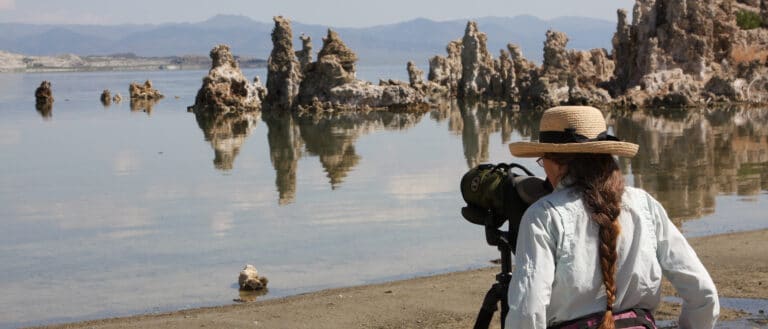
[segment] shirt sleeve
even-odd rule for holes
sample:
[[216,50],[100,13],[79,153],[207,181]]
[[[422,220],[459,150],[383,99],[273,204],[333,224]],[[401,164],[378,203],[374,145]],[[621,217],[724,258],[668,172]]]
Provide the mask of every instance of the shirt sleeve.
[[546,309],[550,303],[551,289],[554,278],[555,267],[554,258],[555,243],[550,235],[551,218],[545,207],[540,203],[536,203],[527,210],[522,219],[516,246],[515,269],[512,275],[508,292],[509,312],[505,320],[506,328],[529,329],[545,329],[547,325],[547,318]]
[[682,309],[679,319],[679,329],[709,329],[713,328],[719,315],[719,302],[715,285],[707,271],[690,245],[681,233],[668,217],[667,213],[657,201],[653,200],[653,210],[656,216],[657,248],[657,258],[661,266],[664,275],[672,284],[683,300]]

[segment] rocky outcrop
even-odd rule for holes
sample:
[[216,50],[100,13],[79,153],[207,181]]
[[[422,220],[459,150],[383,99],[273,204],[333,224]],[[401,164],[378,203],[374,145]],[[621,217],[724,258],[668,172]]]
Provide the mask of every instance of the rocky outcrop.
[[[301,51],[293,51],[291,24],[288,19],[279,16],[274,18],[275,27],[272,33],[273,49],[269,59],[267,89],[265,104],[266,109],[313,111],[337,110],[380,109],[395,107],[419,106],[424,103],[425,90],[429,90],[430,84],[422,83],[420,91],[407,84],[376,84],[356,79],[356,64],[358,57],[342,40],[338,33],[329,29],[315,61],[312,61],[312,46],[310,36],[300,36],[303,45]],[[434,90],[444,90],[439,86]]]
[[553,77],[557,77],[570,68],[566,47],[569,40],[565,33],[551,30],[546,31],[546,40],[544,44],[543,53],[544,55],[542,69],[542,75]]
[[190,110],[197,112],[204,111],[219,113],[238,111],[250,111],[259,110],[264,96],[264,89],[258,80],[251,83],[243,74],[231,53],[229,47],[225,45],[219,45],[211,49],[210,56],[212,60],[212,66],[207,76],[203,78],[203,83]]
[[52,107],[54,100],[53,96],[51,83],[48,81],[42,81],[39,87],[35,91],[35,97],[36,101],[35,105],[36,109],[41,115],[44,118],[50,118],[52,115]]
[[357,55],[349,48],[346,45],[335,31],[328,29],[326,38],[323,38],[323,46],[318,54],[318,58],[331,58],[337,61],[341,66],[345,73],[354,78],[356,69],[355,66],[358,59]]
[[[438,56],[431,59],[429,80],[449,90],[457,90],[457,97],[465,99],[483,99],[489,101],[500,101],[510,104],[521,104],[544,107],[567,103],[590,104],[605,104],[612,100],[609,93],[600,86],[606,82],[611,80],[614,68],[613,62],[605,49],[595,49],[587,51],[570,51],[566,49],[568,38],[564,33],[551,30],[547,32],[544,48],[544,64],[539,68],[532,62],[524,58],[518,46],[509,43],[507,50],[500,50],[498,59],[494,59],[487,49],[485,34],[479,31],[476,23],[470,21],[467,25],[464,36],[461,40],[453,41],[447,47],[449,54],[448,58]],[[457,88],[452,89],[454,81]]]
[[487,34],[478,31],[477,22],[471,21],[466,25],[465,34],[462,40],[461,62],[462,66],[462,75],[458,87],[458,95],[463,98],[475,98],[484,96],[490,93],[491,81],[491,77],[494,72],[494,62],[492,57],[487,48]]
[[[414,62],[409,61],[406,68],[409,76],[409,86],[417,91],[420,96],[441,97],[450,97],[451,94],[448,88],[432,81],[424,81],[424,71],[418,68]],[[386,83],[380,82],[380,85],[393,85],[398,83]]]
[[238,279],[238,283],[241,290],[259,290],[266,289],[268,283],[268,279],[263,276],[259,276],[256,268],[252,265],[248,264],[244,268],[240,273]]
[[277,109],[290,110],[294,105],[299,92],[299,87],[302,81],[302,65],[297,59],[293,47],[293,35],[289,19],[279,16],[273,18],[275,26],[272,32],[272,36],[273,48],[268,61],[267,89],[268,91],[265,103],[273,109]]
[[633,14],[633,23],[630,29],[630,41],[631,49],[636,55],[628,70],[631,74],[629,78],[629,86],[636,85],[643,76],[661,70],[680,68],[686,74],[691,75],[698,79],[704,78],[709,63],[718,63],[727,57],[730,50],[730,38],[739,30],[735,22],[735,16],[728,2],[712,0],[685,2],[666,0],[649,1],[636,1]]
[[416,88],[420,87],[424,85],[424,74],[423,70],[419,69],[413,61],[409,61],[407,64],[407,71],[408,73],[410,86]]
[[266,87],[262,84],[260,79],[259,76],[255,76],[252,84],[254,87],[256,93],[256,97],[261,100],[265,100],[268,93],[268,91]]
[[526,76],[530,77],[533,71],[535,71],[537,68],[535,64],[524,57],[518,45],[517,45],[511,43],[506,46],[509,52],[510,58],[513,62],[516,76],[521,78]]
[[768,31],[765,27],[743,30],[736,24],[735,15],[740,11],[760,12],[765,16],[767,0],[741,1],[737,4],[726,0],[684,1],[664,0],[636,0],[632,23],[627,22],[627,12],[618,10],[618,21],[612,42],[613,50],[609,53],[606,49],[567,50],[568,37],[563,33],[551,30],[545,35],[543,64],[539,67],[524,58],[518,47],[510,43],[506,50],[501,50],[497,59],[493,59],[486,48],[485,37],[474,22],[468,22],[463,39],[450,42],[448,46],[448,57],[437,56],[430,59],[429,81],[453,91],[460,98],[504,102],[532,107],[547,107],[564,104],[615,105],[619,107],[661,106],[680,107],[702,105],[712,102],[735,102],[762,103],[768,101]]
[[317,56],[317,61],[308,64],[304,72],[305,79],[301,81],[298,98],[300,104],[310,104],[316,98],[322,102],[331,101],[331,89],[356,81],[355,64],[357,57],[343,42],[335,31],[329,29],[325,38],[323,38],[323,46]]
[[154,89],[151,81],[149,79],[143,84],[132,82],[129,87],[130,101],[130,107],[132,112],[146,112],[149,116],[152,112],[154,106],[164,97],[158,90]]
[[132,101],[137,100],[158,100],[164,97],[158,90],[154,89],[151,80],[146,80],[144,84],[140,84],[135,82],[130,83],[129,91],[130,97]]
[[763,28],[741,30],[735,20],[737,11],[746,10],[756,12],[758,3],[740,3],[738,8],[728,1],[711,0],[691,2],[683,2],[667,0],[638,0],[635,4],[632,24],[626,24],[626,12],[618,10],[619,22],[613,40],[613,56],[616,62],[614,92],[621,95],[620,101],[638,106],[688,106],[705,104],[712,101],[763,102],[768,98],[768,90],[760,88],[765,84],[762,77],[768,73],[765,63],[768,52],[768,32]]
[[531,86],[523,96],[533,104],[548,107],[563,104],[605,104],[612,101],[610,94],[601,86],[612,79],[614,68],[614,64],[604,49],[593,49],[588,51],[570,50],[566,48],[569,40],[564,33],[551,30],[547,32],[544,48],[544,61],[540,71],[531,74]]
[[571,71],[571,75],[575,77],[580,84],[597,85],[601,83],[611,81],[615,65],[610,56],[605,49],[593,49],[588,51],[576,51],[572,50],[568,52],[569,70]]
[[340,110],[348,110],[415,106],[424,103],[423,95],[407,83],[382,83],[376,85],[369,82],[356,79],[356,67],[357,56],[341,39],[337,32],[329,29],[327,35],[323,40],[323,46],[317,57],[317,61],[308,64],[304,71],[304,78],[301,82],[299,90],[298,101],[300,110],[325,110],[329,109]]
[[439,56],[435,56],[429,60],[429,69],[428,80],[438,85],[447,87],[451,95],[456,96],[458,92],[458,86],[462,76],[462,64],[461,59],[462,47],[463,47],[461,39],[452,41],[446,46],[447,57]]
[[582,51],[572,50],[568,51],[569,71],[568,80],[567,84],[569,89],[568,104],[605,104],[614,101],[606,87],[613,77],[613,73],[615,65],[610,56],[605,49],[593,49],[588,51]]
[[114,103],[118,103],[122,102],[122,97],[120,93],[116,93],[112,98],[112,100]]
[[515,66],[510,55],[506,50],[502,49],[499,56],[498,60],[495,60],[494,65],[495,73],[492,77],[491,84],[491,88],[492,94],[497,95],[498,98],[502,98],[506,101],[512,103],[519,103],[519,90],[517,86],[517,77],[515,71]]
[[623,93],[629,85],[630,78],[633,74],[633,64],[636,60],[636,54],[633,50],[632,31],[631,26],[627,24],[627,14],[624,9],[620,9],[616,12],[618,17],[617,24],[617,28],[612,40],[613,51],[612,56],[615,64],[614,69],[614,82],[616,89],[613,93],[618,94]]
[[522,94],[531,87],[533,78],[538,75],[537,68],[535,64],[524,57],[518,45],[510,43],[507,46],[511,62],[512,61],[515,74],[514,80],[515,92],[517,93],[510,94],[507,98],[516,103],[525,101],[522,98]]
[[308,64],[312,62],[312,50],[313,48],[311,42],[311,37],[302,34],[299,38],[302,42],[302,50],[294,52],[295,53],[300,65],[300,70],[303,71]]
[[533,74],[530,88],[522,90],[522,98],[530,104],[535,106],[548,107],[554,106],[568,101],[569,95],[569,87],[570,65],[566,47],[569,40],[564,33],[551,30],[547,30],[546,39],[544,43],[544,58],[542,66],[538,71]]
[[416,90],[406,85],[398,83],[393,84],[375,85],[370,82],[359,80],[354,81],[331,89],[329,100],[335,106],[358,108],[384,108],[402,106],[406,106],[410,104],[417,104],[423,102]]

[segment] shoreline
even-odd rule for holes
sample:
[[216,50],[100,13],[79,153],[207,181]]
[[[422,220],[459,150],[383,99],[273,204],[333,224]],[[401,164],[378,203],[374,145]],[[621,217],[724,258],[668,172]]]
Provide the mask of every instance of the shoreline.
[[[156,57],[143,57],[132,54],[100,55],[79,56],[72,54],[53,56],[36,56],[12,53],[0,50],[0,73],[51,73],[94,72],[150,71],[209,70],[212,62],[209,56],[193,55]],[[266,68],[267,60],[249,57],[238,58],[238,63],[241,69],[246,68]]]
[[[193,327],[236,328],[470,328],[486,292],[494,282],[500,267],[489,267],[482,269],[463,271],[376,284],[332,289],[254,302],[183,310],[161,314],[143,315],[44,326],[35,328],[187,328]],[[759,230],[688,239],[715,281],[721,298],[735,298],[768,299],[768,263],[760,245],[768,241],[768,230]],[[657,320],[667,322],[675,320],[680,311],[680,304],[663,302],[655,312]],[[759,315],[722,307],[720,321],[746,321]],[[675,296],[670,284],[665,282],[663,294],[666,298]],[[500,323],[496,317],[491,327],[498,328]],[[761,320],[768,322],[763,312]]]
[[[161,65],[156,65],[146,64],[148,65],[131,66],[97,67],[61,67],[39,68],[4,69],[0,69],[0,75],[5,74],[30,74],[53,73],[84,73],[107,72],[139,72],[146,71],[155,72],[178,71],[208,71],[211,65],[189,65],[182,67],[172,67],[168,68]],[[265,66],[259,65],[242,65],[240,69],[247,69],[266,68]]]

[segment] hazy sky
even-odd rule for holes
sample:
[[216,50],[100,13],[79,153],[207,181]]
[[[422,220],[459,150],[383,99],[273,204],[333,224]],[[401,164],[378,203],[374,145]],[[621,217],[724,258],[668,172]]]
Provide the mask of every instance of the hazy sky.
[[626,8],[630,14],[634,0],[527,0],[387,0],[370,1],[364,0],[213,0],[0,0],[0,22],[53,23],[98,24],[189,22],[199,22],[217,14],[235,14],[244,15],[263,22],[271,22],[272,16],[279,15],[287,16],[296,21],[341,27],[355,27],[394,23],[420,17],[438,20],[473,18],[487,16],[513,16],[527,14],[546,19],[561,16],[586,16],[616,21],[617,8]]

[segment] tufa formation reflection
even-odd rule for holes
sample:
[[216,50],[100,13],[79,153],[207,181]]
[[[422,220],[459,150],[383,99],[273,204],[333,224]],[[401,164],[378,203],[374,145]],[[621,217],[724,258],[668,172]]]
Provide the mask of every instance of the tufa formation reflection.
[[384,111],[373,111],[366,113],[345,112],[333,114],[307,114],[303,115],[284,113],[265,113],[262,118],[267,126],[270,157],[276,172],[276,183],[279,194],[279,204],[292,203],[295,199],[298,162],[303,155],[317,156],[327,176],[331,189],[336,189],[341,185],[348,174],[362,159],[357,153],[354,145],[358,138],[375,131],[407,129],[416,125],[424,114],[402,113],[395,113]]
[[613,117],[614,130],[624,139],[633,141],[642,145],[637,156],[624,166],[631,167],[635,186],[644,188],[661,200],[675,200],[663,202],[671,218],[679,224],[686,220],[701,217],[714,211],[716,197],[723,194],[752,196],[768,190],[768,124],[768,109],[726,109],[718,110],[681,112],[676,115],[666,114],[662,116],[639,112],[626,116]]
[[213,163],[215,168],[220,170],[227,171],[233,169],[234,165],[234,161],[237,156],[242,145],[255,128],[261,113],[257,111],[231,112],[229,113],[214,113],[203,111],[195,112],[195,117],[199,127],[203,132],[205,140],[210,143],[214,151],[214,158]]
[[[643,145],[635,159],[621,162],[624,172],[632,177],[633,185],[642,187],[661,200],[673,200],[664,205],[676,224],[712,213],[717,195],[732,194],[749,197],[768,190],[768,128],[764,122],[768,122],[768,110],[750,109],[719,110],[657,113],[638,111],[629,113],[613,112],[608,115],[610,130],[622,139]],[[425,113],[396,113],[385,111],[304,114],[290,113],[264,113],[261,117],[266,126],[270,158],[276,174],[275,184],[279,193],[279,204],[294,203],[299,159],[305,156],[317,156],[322,166],[332,190],[341,187],[345,179],[362,160],[355,145],[360,137],[375,131],[411,129],[425,117]],[[461,136],[467,169],[489,161],[489,149],[495,144],[505,144],[516,138],[527,139],[536,136],[539,116],[534,113],[509,111],[482,103],[468,103],[448,101],[429,113],[429,118],[438,122],[445,122],[449,133]],[[217,145],[239,145],[250,134],[250,130],[242,130],[241,138],[236,142],[211,143]],[[231,128],[226,128],[227,133],[206,133],[212,140],[216,136],[232,136]],[[240,125],[242,127],[254,127],[257,116]],[[497,132],[500,140],[492,141]],[[229,152],[232,160],[237,152]]]

